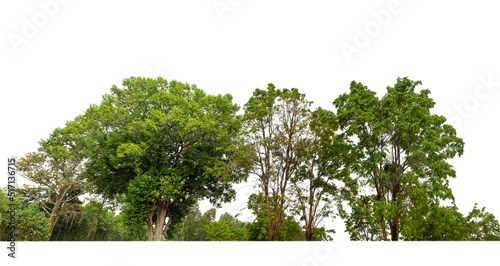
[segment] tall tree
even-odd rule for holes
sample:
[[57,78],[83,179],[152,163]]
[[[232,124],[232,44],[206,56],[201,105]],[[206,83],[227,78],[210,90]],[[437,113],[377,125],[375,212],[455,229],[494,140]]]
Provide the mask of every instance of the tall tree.
[[344,194],[348,193],[347,186],[342,187],[342,181],[348,185],[352,185],[352,179],[350,179],[348,166],[351,157],[348,146],[342,135],[337,135],[335,131],[337,131],[333,112],[319,108],[312,113],[308,121],[309,125],[305,132],[304,138],[300,139],[297,144],[300,161],[299,169],[291,180],[291,185],[293,198],[292,210],[299,215],[304,223],[306,241],[310,241],[315,239],[314,232],[320,228],[320,224],[325,217],[333,217],[335,206],[340,206],[342,197],[341,192]]
[[241,127],[241,119],[236,113],[240,107],[233,103],[230,95],[208,95],[194,85],[174,81],[168,82],[162,78],[154,79],[132,77],[123,81],[123,88],[112,86],[110,94],[105,95],[100,105],[92,105],[85,114],[76,119],[87,136],[86,153],[89,159],[86,165],[85,176],[98,187],[98,192],[110,198],[125,194],[125,205],[122,211],[131,224],[147,223],[149,240],[159,241],[165,236],[170,224],[185,216],[190,206],[200,199],[208,198],[215,205],[231,200],[235,194],[231,183],[246,178],[245,170],[239,167],[238,133]]
[[256,89],[245,106],[246,139],[253,149],[252,171],[259,179],[259,186],[263,193],[269,231],[269,240],[274,241],[278,240],[283,214],[288,207],[287,196],[290,180],[297,170],[299,161],[297,144],[303,136],[308,126],[309,110],[311,102],[307,101],[304,94],[299,93],[297,89],[276,89],[273,84],[269,84],[267,90]]
[[447,118],[430,113],[436,103],[429,97],[430,91],[426,89],[418,92],[414,89],[422,82],[409,80],[408,78],[399,78],[393,87],[387,87],[387,94],[380,100],[375,93],[360,83],[352,81],[349,93],[340,95],[334,102],[340,127],[353,140],[353,150],[358,152],[357,163],[352,167],[357,176],[361,189],[374,193],[373,202],[373,215],[379,219],[383,240],[387,240],[387,222],[389,226],[391,239],[396,242],[399,238],[400,226],[404,219],[406,210],[417,202],[411,201],[409,196],[416,188],[434,202],[445,199],[454,199],[448,184],[448,177],[455,177],[455,172],[447,160],[463,153],[464,141],[456,136],[456,131],[452,126],[445,124]]
[[29,180],[37,184],[38,187],[23,186],[22,193],[28,194],[41,204],[44,211],[49,215],[50,223],[50,229],[47,241],[51,237],[54,227],[61,212],[62,205],[73,201],[86,192],[88,188],[88,184],[82,175],[83,167],[83,163],[85,158],[80,147],[81,139],[75,136],[77,128],[73,124],[69,124],[65,127],[55,129],[48,139],[39,141],[40,145],[38,152],[31,152],[27,154],[19,160],[18,167],[19,174]]

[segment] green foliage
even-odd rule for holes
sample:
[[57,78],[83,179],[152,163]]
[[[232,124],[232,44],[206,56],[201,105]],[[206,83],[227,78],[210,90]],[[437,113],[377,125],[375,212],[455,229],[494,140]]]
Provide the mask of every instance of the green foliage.
[[466,218],[469,224],[470,235],[470,239],[478,241],[481,240],[500,240],[500,226],[494,215],[485,211],[485,207],[479,209],[476,202],[472,211],[468,214]]
[[473,210],[465,217],[458,210],[457,206],[433,206],[424,214],[418,219],[407,220],[408,225],[403,225],[402,235],[404,240],[428,240],[451,241],[471,240],[475,241],[482,240],[500,240],[500,226],[494,215],[486,212],[484,207],[480,210],[475,203]]
[[195,203],[190,209],[188,214],[179,222],[173,225],[171,230],[174,234],[169,239],[176,241],[203,241],[207,240],[207,228],[215,219],[216,214],[216,210],[213,208],[209,210],[202,214],[199,209],[198,203]]
[[[85,149],[89,160],[86,165],[86,177],[95,183],[99,192],[110,198],[125,194],[126,205],[124,213],[130,223],[146,222],[163,228],[164,221],[157,220],[158,217],[164,217],[175,223],[185,216],[188,209],[196,200],[207,198],[217,206],[232,199],[235,194],[231,182],[238,182],[246,177],[246,171],[240,162],[243,155],[239,148],[238,134],[241,127],[241,118],[235,114],[240,107],[232,103],[231,95],[208,95],[194,85],[174,81],[168,82],[162,78],[154,79],[132,77],[123,81],[124,88],[112,87],[111,93],[104,96],[101,104],[92,106],[76,120],[88,136]],[[160,240],[161,235],[154,235],[155,240]]]
[[366,196],[359,196],[355,197],[352,197],[348,203],[348,204],[351,209],[349,216],[345,212],[340,215],[345,219],[346,232],[350,233],[350,239],[354,241],[370,241],[381,240],[381,236],[379,220],[376,216],[373,215],[373,201],[370,197]]
[[103,207],[101,202],[92,201],[84,205],[79,204],[73,205],[72,209],[65,212],[55,227],[53,236],[51,237],[51,241],[85,241],[90,229],[93,220],[95,220],[90,233],[89,241],[142,241],[147,240],[147,229],[145,224],[132,227],[126,225],[123,220],[123,216],[115,214],[113,209],[108,207]]
[[299,216],[304,223],[305,233],[306,240],[310,241],[315,239],[314,232],[323,232],[321,238],[325,238],[326,229],[318,227],[324,218],[334,217],[334,210],[335,206],[341,207],[341,200],[351,195],[355,189],[355,183],[350,177],[350,173],[348,167],[353,159],[346,141],[343,135],[336,134],[338,127],[334,118],[335,116],[333,112],[318,108],[316,111],[312,112],[309,121],[309,128],[305,130],[303,138],[298,141],[296,145],[300,160],[298,163],[298,170],[291,180],[292,193],[291,210],[294,214]]
[[[264,202],[263,192],[258,194],[253,194],[249,197],[248,206],[256,217],[254,221],[246,225],[248,233],[248,240],[255,241],[269,241],[270,240],[268,217],[267,213],[264,208],[267,208]],[[305,232],[297,221],[291,216],[283,214],[280,223],[281,224],[277,240],[282,241],[298,241],[305,240]],[[272,215],[270,219],[275,219]]]
[[17,226],[16,230],[17,234],[17,241],[45,241],[49,235],[50,229],[50,222],[48,218],[46,218],[44,213],[40,211],[39,204],[35,203],[32,203],[27,206],[19,211],[17,218]]
[[206,225],[207,240],[214,241],[246,241],[248,237],[246,231],[245,223],[241,222],[237,219],[228,213],[225,213],[220,216],[219,221],[213,222],[207,226]]
[[11,208],[15,208],[16,240],[19,241],[42,241],[47,240],[50,230],[50,224],[49,220],[41,209],[38,203],[28,203],[24,204],[21,198],[15,195],[13,203],[10,201],[3,189],[0,189],[0,241],[8,241],[11,231],[8,226],[11,216],[10,212]]
[[244,117],[245,127],[245,138],[251,149],[250,163],[252,168],[251,172],[258,176],[260,190],[264,199],[262,203],[266,205],[263,209],[267,218],[261,222],[268,222],[268,231],[270,240],[279,240],[281,221],[285,211],[288,207],[288,191],[291,180],[297,171],[300,160],[300,145],[308,127],[310,115],[309,108],[312,103],[305,99],[305,95],[300,93],[297,89],[276,89],[273,84],[268,84],[267,90],[256,89],[251,97],[245,105],[245,113]]
[[454,199],[448,182],[448,177],[455,177],[455,172],[447,160],[463,153],[464,141],[456,136],[456,131],[452,126],[445,124],[445,117],[431,114],[430,110],[434,107],[435,103],[429,96],[430,90],[415,91],[417,86],[421,85],[421,81],[412,81],[407,78],[399,78],[393,87],[387,87],[387,93],[380,99],[371,91],[360,83],[352,82],[349,94],[343,94],[334,101],[340,128],[352,141],[352,151],[358,156],[351,168],[357,175],[359,188],[373,193],[372,213],[380,222],[382,239],[386,240],[386,222],[390,229],[392,240],[398,240],[401,225],[407,217],[406,212],[419,202],[411,199],[411,193],[419,192],[429,198],[425,202],[435,204],[444,199]]
[[0,240],[5,241],[9,232],[8,227],[10,216],[9,210],[10,212],[9,203],[9,199],[6,192],[5,192],[3,188],[0,188]]
[[401,235],[404,240],[427,240],[450,241],[468,240],[468,226],[464,217],[458,210],[456,206],[436,206],[438,205],[429,207],[427,213],[422,213],[417,217],[412,217],[412,219],[406,219],[402,225]]
[[207,240],[214,241],[227,241],[232,240],[233,236],[231,230],[226,222],[227,221],[222,220],[220,221],[214,222],[206,226]]
[[50,224],[49,238],[65,204],[71,203],[88,190],[90,186],[86,180],[82,177],[84,154],[82,150],[81,138],[77,133],[77,127],[69,122],[65,128],[56,128],[47,139],[39,142],[40,146],[37,152],[31,152],[27,154],[19,160],[17,165],[18,171],[21,176],[38,185],[34,187],[24,186],[20,192],[33,199],[39,203],[43,210],[49,214]]
[[[12,203],[0,188],[0,240],[7,240],[10,202],[16,206],[17,237],[18,241],[141,241],[148,240],[199,241],[258,241],[265,240],[298,241],[306,240],[329,241],[333,232],[321,226],[321,221],[339,214],[345,221],[346,229],[352,240],[400,240],[414,241],[500,240],[500,226],[494,215],[476,206],[466,217],[457,210],[448,179],[457,175],[448,160],[464,153],[464,143],[444,117],[430,113],[435,103],[429,96],[430,90],[415,90],[422,82],[401,78],[380,98],[363,84],[352,81],[350,91],[339,96],[333,103],[336,113],[320,108],[310,111],[311,103],[296,89],[277,89],[271,83],[266,90],[256,89],[245,106],[244,116],[237,115],[239,107],[233,103],[231,95],[209,95],[194,85],[161,79],[132,77],[123,81],[121,89],[114,85],[99,105],[92,105],[81,115],[61,128],[56,128],[47,139],[41,141],[37,152],[27,153],[17,164],[19,174],[38,185],[21,189]],[[215,222],[216,208],[201,214],[197,201],[207,199],[217,207],[236,197],[232,184],[245,180],[249,172],[258,177],[258,189],[249,197],[248,206],[255,216],[254,222],[245,223],[226,212]],[[92,200],[84,205],[78,197],[88,192],[102,196],[102,202]],[[453,206],[440,206],[442,200],[451,200]],[[116,216],[116,203],[123,211]],[[348,208],[344,209],[341,201],[347,201]]]
[[331,229],[327,230],[323,227],[317,227],[313,229],[312,241],[332,241],[333,239],[334,238],[330,235],[336,233],[334,229]]

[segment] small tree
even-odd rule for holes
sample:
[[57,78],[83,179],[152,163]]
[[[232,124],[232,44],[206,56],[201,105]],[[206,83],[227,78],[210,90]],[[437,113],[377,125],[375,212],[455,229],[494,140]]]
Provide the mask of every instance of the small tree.
[[468,214],[466,218],[469,224],[470,239],[475,241],[482,240],[500,240],[500,226],[494,215],[485,211],[485,207],[480,209],[477,207],[477,203],[475,203],[473,210]]
[[49,240],[58,218],[61,214],[61,208],[65,204],[73,201],[85,193],[88,188],[88,184],[82,176],[84,158],[78,138],[75,138],[76,129],[73,124],[69,124],[64,128],[57,128],[48,139],[40,141],[40,146],[37,152],[32,152],[27,154],[19,160],[18,167],[19,174],[32,182],[36,183],[40,187],[34,187],[24,186],[20,191],[30,196],[40,203],[43,209],[49,217],[50,221],[50,228],[47,240]]
[[208,229],[206,230],[207,236],[207,240],[214,241],[246,241],[248,238],[246,231],[245,224],[241,222],[235,217],[234,217],[228,213],[223,213],[220,217],[218,221],[205,226]]

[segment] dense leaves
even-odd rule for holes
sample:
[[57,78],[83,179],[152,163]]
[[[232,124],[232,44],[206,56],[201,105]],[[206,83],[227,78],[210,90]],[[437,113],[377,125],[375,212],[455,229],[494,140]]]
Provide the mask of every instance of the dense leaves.
[[206,198],[216,205],[234,198],[235,191],[231,188],[231,183],[245,178],[245,171],[238,166],[238,135],[241,125],[241,118],[235,114],[239,108],[233,103],[230,95],[208,95],[196,86],[174,81],[168,82],[163,79],[130,78],[123,81],[124,88],[113,87],[110,94],[105,95],[100,106],[91,106],[84,115],[77,119],[90,137],[86,147],[89,161],[86,165],[86,176],[97,185],[99,192],[109,197],[119,194],[126,194],[124,212],[130,224],[148,223],[149,240],[161,240],[172,222],[176,222],[186,215],[188,209],[196,200]]
[[[457,176],[448,160],[464,153],[464,142],[442,116],[431,113],[435,104],[428,89],[416,90],[422,82],[400,77],[380,98],[360,82],[352,81],[349,91],[333,101],[335,112],[320,108],[310,110],[312,103],[296,89],[278,89],[270,83],[266,90],[256,89],[244,107],[244,115],[237,114],[239,107],[233,103],[231,95],[209,95],[195,85],[161,79],[133,77],[123,81],[121,89],[114,85],[99,105],[91,105],[84,113],[60,128],[56,128],[47,139],[41,141],[37,152],[28,153],[19,161],[18,170],[21,176],[37,184],[19,190],[12,203],[0,189],[0,240],[8,240],[9,203],[16,205],[17,239],[21,241],[140,241],[145,240],[194,241],[271,241],[332,240],[333,231],[325,228],[323,221],[342,217],[352,240],[375,241],[380,240],[407,241],[430,240],[500,240],[500,226],[494,215],[476,206],[465,216],[455,205],[448,178]],[[243,223],[238,214],[223,213],[217,220],[217,210],[213,208],[201,213],[197,202],[206,199],[216,207],[235,198],[234,183],[245,181],[250,173],[257,181],[246,205],[254,216]]]
[[309,109],[311,102],[307,101],[304,94],[299,93],[297,89],[276,89],[273,84],[269,84],[267,90],[256,89],[245,106],[245,134],[246,140],[252,148],[253,155],[251,163],[252,171],[259,179],[259,187],[262,192],[264,208],[263,209],[266,213],[265,221],[268,225],[269,239],[275,241],[279,239],[280,229],[285,211],[289,208],[288,195],[291,180],[297,172],[301,157],[300,150],[300,145],[305,137],[310,115]]
[[65,128],[58,128],[54,130],[48,139],[39,141],[40,145],[37,152],[32,152],[27,154],[19,160],[17,167],[21,176],[37,184],[37,187],[32,187],[26,186],[20,191],[37,201],[41,205],[43,209],[50,217],[50,225],[49,238],[58,219],[65,205],[75,200],[89,189],[89,183],[82,177],[84,155],[81,149],[81,138],[76,135],[77,130],[74,125],[69,123]]
[[[356,163],[351,167],[358,177],[359,189],[366,192],[374,202],[369,204],[371,214],[378,218],[383,241],[387,239],[387,223],[390,230],[391,239],[398,241],[401,225],[408,216],[407,212],[416,206],[418,208],[422,205],[437,204],[441,200],[454,199],[448,183],[448,177],[455,177],[455,172],[447,160],[463,153],[464,141],[456,136],[456,131],[452,126],[445,124],[446,120],[443,116],[433,115],[430,111],[436,103],[429,97],[430,90],[415,91],[417,86],[421,85],[421,81],[412,81],[406,78],[399,78],[393,87],[387,87],[387,93],[380,99],[364,85],[353,81],[349,92],[338,97],[334,102],[340,127],[352,140],[352,149],[357,155]],[[362,222],[352,222],[358,225]]]

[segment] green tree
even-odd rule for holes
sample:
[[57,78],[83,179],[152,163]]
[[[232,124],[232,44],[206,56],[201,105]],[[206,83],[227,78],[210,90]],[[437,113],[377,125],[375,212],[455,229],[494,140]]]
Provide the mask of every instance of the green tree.
[[21,192],[30,196],[40,203],[43,209],[49,216],[51,226],[47,240],[50,239],[53,230],[58,218],[61,214],[61,209],[65,203],[70,203],[86,192],[88,188],[88,184],[82,176],[84,156],[79,144],[80,140],[74,136],[76,129],[73,125],[69,125],[64,128],[58,128],[54,130],[48,139],[39,141],[40,145],[37,152],[32,152],[27,154],[18,161],[18,171],[20,175],[37,184],[38,187],[23,186]]
[[180,220],[197,200],[207,198],[215,205],[231,200],[235,194],[231,183],[246,178],[246,171],[241,167],[238,135],[241,127],[241,119],[236,113],[240,107],[233,103],[230,95],[208,95],[196,86],[174,81],[168,82],[161,78],[155,79],[137,78],[133,77],[123,81],[124,88],[112,87],[111,94],[105,94],[101,105],[92,105],[77,121],[87,139],[85,150],[89,160],[86,165],[85,176],[98,187],[98,192],[109,198],[125,194],[125,203],[123,213],[130,224],[146,223],[148,227],[148,239],[158,241],[167,236],[169,225]]
[[245,223],[242,222],[228,213],[225,213],[220,216],[219,221],[212,223],[206,226],[207,240],[214,241],[245,241],[248,239],[245,226]]
[[426,214],[419,214],[419,217],[413,217],[410,219],[405,219],[405,223],[402,224],[402,228],[401,235],[404,240],[427,240],[450,241],[468,240],[468,225],[464,216],[459,212],[457,207],[453,205],[454,206],[431,206]]
[[[319,225],[325,217],[333,217],[335,205],[340,206],[343,194],[351,195],[347,187],[340,187],[341,181],[351,186],[354,182],[350,178],[348,166],[351,157],[348,146],[342,136],[335,133],[337,129],[333,112],[319,108],[312,113],[309,119],[309,128],[305,130],[304,138],[300,139],[297,144],[299,157],[301,157],[299,169],[291,179],[292,197],[293,202],[291,210],[295,213],[299,215],[301,220],[304,221],[305,235],[306,240],[310,241],[315,239],[314,232],[320,229]],[[326,232],[324,228],[319,232]]]
[[206,226],[207,238],[207,240],[214,241],[228,241],[232,240],[232,233],[230,228],[225,220],[219,220],[221,221],[214,222]]
[[298,169],[299,158],[297,145],[304,136],[304,131],[308,128],[309,109],[311,102],[306,101],[304,94],[299,93],[297,89],[276,89],[273,84],[269,84],[267,90],[256,89],[245,106],[245,111],[246,139],[253,151],[251,159],[252,173],[259,177],[259,188],[263,193],[266,216],[268,226],[269,238],[272,242],[278,240],[283,215],[288,207],[287,196],[290,181]]
[[213,208],[208,210],[203,214],[200,212],[198,203],[194,204],[196,205],[191,206],[189,213],[179,222],[173,225],[172,231],[173,233],[169,239],[177,241],[203,241],[207,240],[207,226],[214,222],[216,214],[216,209]]
[[9,203],[9,199],[6,192],[5,192],[3,188],[0,188],[0,240],[2,240],[3,241],[9,232],[8,228],[10,216],[9,210],[10,212]]
[[[249,195],[248,207],[256,217],[254,221],[246,225],[248,240],[253,241],[269,241],[270,239],[268,218],[263,193]],[[305,240],[305,233],[301,226],[294,218],[295,217],[283,214],[280,223],[280,228],[278,241],[301,241]],[[319,232],[325,228],[316,229],[316,232]],[[324,240],[328,240],[327,235]],[[321,232],[318,236],[322,235]]]
[[11,202],[3,189],[0,189],[0,241],[8,241],[11,231],[8,227],[11,216],[10,210],[13,206],[16,210],[15,218],[16,230],[16,240],[21,241],[39,241],[46,240],[49,235],[50,226],[49,219],[45,215],[42,209],[40,208],[39,203],[33,202],[27,202],[18,196],[15,196]]
[[147,230],[146,225],[131,227],[125,225],[122,216],[114,214],[114,209],[109,206],[102,206],[100,202],[94,201],[83,205],[79,203],[70,205],[73,210],[64,212],[55,227],[53,236],[51,238],[52,241],[136,241],[147,240]]
[[116,223],[120,231],[120,241],[144,241],[148,240],[148,229],[146,224],[145,223],[134,225],[127,225],[126,220],[126,219],[123,215],[119,214],[114,217],[114,223]]
[[50,222],[48,218],[46,218],[44,212],[40,210],[38,203],[32,203],[20,210],[17,216],[16,224],[17,240],[20,241],[43,241],[48,239],[50,232]]
[[53,231],[50,241],[79,241],[84,240],[85,229],[86,224],[82,224],[82,220],[86,214],[82,209],[81,202],[74,203],[67,203],[61,208],[61,212],[55,225]]
[[372,241],[381,240],[382,236],[379,222],[381,221],[377,217],[373,216],[373,196],[358,195],[350,198],[348,204],[351,210],[348,215],[347,212],[343,212],[341,215],[345,220],[346,232],[350,233],[350,239],[354,241]]
[[473,210],[468,214],[466,218],[469,224],[469,230],[470,234],[469,238],[476,241],[483,240],[500,240],[500,226],[494,215],[485,211],[485,207],[480,209],[477,207],[477,203],[475,203]]
[[393,87],[387,87],[387,94],[380,100],[375,93],[360,83],[352,81],[349,94],[343,94],[334,101],[334,105],[337,109],[337,117],[340,127],[351,140],[352,150],[358,154],[357,162],[351,167],[357,176],[360,189],[374,194],[372,215],[378,218],[383,240],[387,240],[386,222],[388,222],[392,241],[398,241],[400,232],[400,227],[406,216],[405,212],[415,204],[422,204],[410,200],[410,193],[426,195],[430,202],[436,203],[445,199],[454,199],[448,183],[448,177],[455,177],[455,172],[447,160],[463,153],[464,141],[456,136],[456,131],[452,126],[445,124],[446,117],[431,114],[430,110],[434,107],[435,103],[429,96],[430,90],[415,91],[416,86],[421,85],[421,81],[412,81],[407,78],[399,78]]

